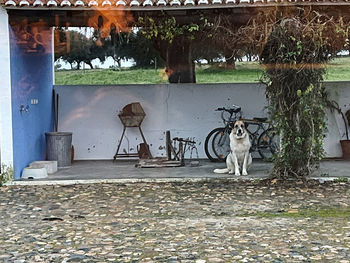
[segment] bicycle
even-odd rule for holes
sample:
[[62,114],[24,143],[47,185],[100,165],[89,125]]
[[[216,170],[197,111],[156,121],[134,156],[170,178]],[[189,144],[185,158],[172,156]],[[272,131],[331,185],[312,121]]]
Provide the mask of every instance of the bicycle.
[[[205,143],[205,152],[208,158],[212,161],[224,161],[230,150],[229,141],[229,135],[231,132],[234,123],[238,120],[242,120],[246,123],[246,128],[250,136],[251,146],[250,152],[257,151],[263,160],[270,160],[274,154],[278,153],[280,140],[279,135],[272,129],[267,121],[267,118],[242,119],[241,107],[233,104],[233,107],[228,109],[224,108],[219,108],[215,111],[221,111],[221,118],[225,126],[213,129],[206,138]],[[230,114],[228,118],[223,115],[226,113]],[[251,127],[257,127],[254,129]]]

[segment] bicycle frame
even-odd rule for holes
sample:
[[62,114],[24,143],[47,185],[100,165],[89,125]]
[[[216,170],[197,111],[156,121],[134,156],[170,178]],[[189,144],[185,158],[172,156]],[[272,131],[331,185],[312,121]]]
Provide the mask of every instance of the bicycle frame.
[[241,111],[240,111],[236,113],[233,112],[231,113],[229,118],[227,120],[224,116],[225,112],[228,112],[226,111],[222,111],[221,114],[221,119],[222,119],[226,129],[227,126],[232,126],[233,124],[233,123],[242,118],[242,114]]
[[[258,143],[258,137],[269,128],[265,125],[268,123],[264,122],[260,122],[253,120],[244,120],[243,118],[244,123],[246,123],[246,128],[250,136],[251,144],[251,152],[256,151]],[[257,128],[253,131],[247,127],[251,126],[252,125],[257,126]]]
[[[269,145],[275,136],[274,134],[271,136],[266,136],[271,129],[270,123],[266,122],[267,118],[263,118],[245,119],[242,118],[241,108],[239,106],[233,105],[233,108],[219,108],[215,111],[221,111],[221,118],[224,124],[224,127],[219,127],[214,129],[210,132],[206,138],[204,145],[206,154],[211,161],[219,160],[224,161],[229,151],[229,134],[231,133],[234,123],[238,120],[242,120],[246,124],[246,128],[250,138],[251,144],[251,152],[257,151],[262,158],[266,158],[266,155],[272,154],[276,151]],[[252,129],[253,126],[256,129]]]

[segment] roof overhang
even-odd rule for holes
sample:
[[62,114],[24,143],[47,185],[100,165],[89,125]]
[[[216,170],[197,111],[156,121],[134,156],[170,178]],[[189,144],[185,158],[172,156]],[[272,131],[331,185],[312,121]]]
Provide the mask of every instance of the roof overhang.
[[266,0],[264,1],[258,0],[158,0],[73,0],[5,0],[1,4],[9,13],[12,22],[20,21],[24,17],[29,21],[35,21],[42,19],[48,22],[52,26],[66,26],[68,21],[70,26],[87,26],[86,22],[90,16],[97,12],[103,13],[124,11],[127,13],[132,13],[134,17],[142,16],[146,15],[151,16],[157,16],[165,14],[181,17],[186,20],[193,21],[200,18],[201,14],[231,14],[238,23],[245,23],[253,14],[262,10],[267,10],[272,9],[305,8],[310,7],[316,10],[320,10],[331,15],[350,15],[350,2],[346,1],[322,1],[318,2],[306,1],[302,1],[298,2],[285,0]]

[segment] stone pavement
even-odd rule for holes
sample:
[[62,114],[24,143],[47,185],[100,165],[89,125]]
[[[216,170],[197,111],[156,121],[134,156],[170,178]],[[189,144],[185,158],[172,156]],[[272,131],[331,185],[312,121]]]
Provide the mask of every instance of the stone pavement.
[[0,187],[0,262],[195,262],[199,263],[214,262],[350,262],[350,183],[345,183],[308,181],[306,185],[299,183],[287,186],[266,185],[262,182],[246,181],[235,182],[224,179],[212,179],[207,181],[192,183],[91,184],[60,186],[10,186]]

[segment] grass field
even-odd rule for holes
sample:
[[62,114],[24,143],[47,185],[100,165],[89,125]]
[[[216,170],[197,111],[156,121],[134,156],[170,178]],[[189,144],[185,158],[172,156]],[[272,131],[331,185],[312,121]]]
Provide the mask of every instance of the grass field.
[[[58,85],[77,85],[81,84],[85,85],[122,84],[152,84],[167,83],[167,78],[163,69],[123,69],[119,71],[110,69],[96,69],[92,70],[73,70],[55,71],[55,83]],[[241,62],[237,64],[236,70],[231,70],[213,66],[204,66],[196,68],[196,77],[197,83],[223,83],[246,82],[258,82],[262,71],[261,66],[255,62]],[[341,81],[350,80],[350,57],[344,57],[333,60],[327,67],[327,73],[325,77],[325,81]]]

